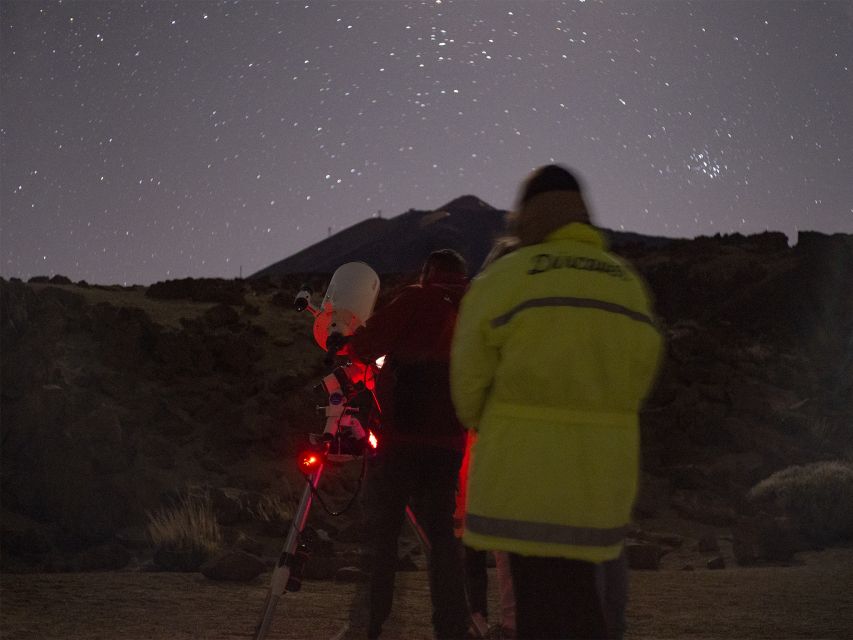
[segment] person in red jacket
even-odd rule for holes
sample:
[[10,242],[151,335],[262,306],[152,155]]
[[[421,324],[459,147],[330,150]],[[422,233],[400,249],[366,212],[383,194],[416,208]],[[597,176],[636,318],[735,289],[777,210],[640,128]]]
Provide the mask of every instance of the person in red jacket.
[[343,352],[367,363],[385,355],[385,362],[378,376],[376,392],[382,412],[380,443],[368,474],[368,524],[373,540],[372,574],[370,584],[368,638],[377,638],[391,611],[397,558],[397,542],[409,503],[430,542],[429,573],[435,637],[440,638],[464,638],[467,629],[468,617],[458,539],[454,536],[453,519],[457,482],[467,434],[457,419],[450,396],[449,377],[449,353],[459,302],[467,287],[465,260],[456,252],[446,249],[433,252],[424,265],[419,283],[406,287],[388,304],[377,311],[348,340]]

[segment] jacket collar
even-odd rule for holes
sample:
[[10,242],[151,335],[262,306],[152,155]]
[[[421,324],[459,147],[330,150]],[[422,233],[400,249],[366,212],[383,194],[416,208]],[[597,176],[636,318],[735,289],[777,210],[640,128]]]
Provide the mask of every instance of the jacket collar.
[[427,280],[420,283],[423,286],[433,285],[440,286],[467,286],[469,280],[467,276],[463,274],[449,273],[440,273]]
[[608,243],[603,233],[599,230],[591,225],[578,222],[573,222],[557,229],[547,236],[546,241],[561,240],[570,240],[592,245],[600,249],[606,250],[608,247]]
[[440,290],[445,295],[451,295],[457,302],[466,291],[470,280],[464,274],[453,274],[445,273],[416,285],[426,290],[433,289]]

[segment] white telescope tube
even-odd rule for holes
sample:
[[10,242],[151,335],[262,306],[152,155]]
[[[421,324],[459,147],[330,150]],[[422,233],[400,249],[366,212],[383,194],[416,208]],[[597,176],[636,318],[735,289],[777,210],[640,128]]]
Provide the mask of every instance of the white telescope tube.
[[316,316],[313,328],[315,342],[326,351],[328,337],[333,333],[338,333],[344,336],[350,336],[359,326],[363,325],[372,312],[379,290],[379,278],[375,271],[364,262],[351,262],[340,266],[334,273],[329,284],[319,312]]

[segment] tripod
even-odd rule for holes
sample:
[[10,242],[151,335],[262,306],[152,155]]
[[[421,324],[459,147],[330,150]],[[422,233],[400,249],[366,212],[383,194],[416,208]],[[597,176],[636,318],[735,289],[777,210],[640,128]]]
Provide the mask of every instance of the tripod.
[[[324,412],[326,419],[324,431],[320,436],[312,439],[310,448],[301,457],[299,464],[307,482],[292,520],[284,546],[275,566],[261,616],[253,636],[255,640],[263,640],[269,631],[275,610],[280,600],[287,591],[298,591],[301,586],[301,575],[308,557],[308,551],[300,541],[326,462],[352,460],[361,455],[368,455],[368,447],[376,448],[376,439],[372,432],[364,429],[362,422],[365,418],[358,408],[350,405],[358,394],[367,392],[375,405],[372,392],[366,389],[366,377],[372,374],[371,366],[364,367],[350,363],[336,369],[324,379],[320,386],[328,393],[328,406],[320,407]],[[429,554],[430,544],[411,509],[407,506],[406,515],[426,553]]]

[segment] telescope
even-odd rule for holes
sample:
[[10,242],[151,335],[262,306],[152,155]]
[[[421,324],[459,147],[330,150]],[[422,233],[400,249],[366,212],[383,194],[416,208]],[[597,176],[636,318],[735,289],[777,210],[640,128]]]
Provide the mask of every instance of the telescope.
[[[344,509],[333,514],[316,491],[326,462],[345,462],[361,458],[364,463],[378,444],[380,406],[374,393],[376,376],[384,361],[384,355],[375,362],[366,363],[337,357],[340,350],[355,331],[367,321],[373,310],[379,292],[379,278],[372,268],[361,262],[350,262],[339,267],[332,276],[321,304],[316,307],[312,305],[313,290],[303,285],[294,298],[294,309],[299,312],[309,311],[314,318],[313,337],[318,346],[327,352],[326,363],[339,362],[314,388],[327,397],[327,405],[318,408],[325,417],[325,428],[321,434],[310,434],[306,447],[299,456],[298,468],[306,479],[306,485],[293,519],[282,551],[276,563],[260,620],[255,631],[254,640],[264,640],[270,628],[276,605],[287,591],[294,592],[300,590],[302,571],[309,558],[310,530],[304,532],[310,509],[315,496],[330,515],[340,515],[355,501],[361,484]],[[406,517],[428,557],[431,551],[431,545],[425,532],[419,524],[411,507],[406,506]],[[349,627],[344,627],[335,638],[341,637]]]
[[293,303],[296,311],[301,312],[307,310],[314,316],[313,333],[315,341],[321,349],[328,350],[330,337],[333,341],[350,336],[359,326],[363,325],[372,312],[379,290],[379,277],[370,266],[362,262],[351,262],[343,265],[335,271],[329,283],[324,297],[319,307],[311,306],[312,289],[304,284],[296,295]]
[[[378,426],[379,406],[373,393],[377,364],[348,361],[333,369],[315,388],[326,395],[327,404],[318,408],[326,418],[322,434],[311,434],[297,461],[299,470],[306,479],[306,485],[291,523],[283,549],[276,563],[260,620],[255,631],[254,640],[263,640],[268,633],[277,604],[287,590],[293,592],[300,590],[302,572],[309,557],[308,536],[303,534],[314,498],[322,503],[317,488],[326,462],[346,462],[367,456],[378,444],[375,432]],[[372,268],[360,261],[343,264],[334,273],[319,307],[312,306],[312,290],[304,285],[294,299],[294,309],[300,312],[309,311],[314,318],[313,333],[316,344],[328,353],[327,362],[332,363],[343,343],[372,313],[379,290],[379,278]],[[354,502],[357,492],[343,510],[331,515],[339,515]]]

